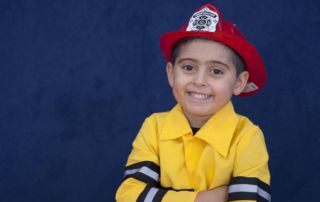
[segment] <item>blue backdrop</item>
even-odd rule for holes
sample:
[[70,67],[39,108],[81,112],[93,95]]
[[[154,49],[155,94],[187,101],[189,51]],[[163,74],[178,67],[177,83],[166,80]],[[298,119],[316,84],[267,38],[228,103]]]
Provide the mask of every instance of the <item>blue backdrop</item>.
[[[100,0],[0,0],[0,7],[0,147],[0,202],[57,202],[65,202],[114,201],[114,194],[122,179],[125,163],[131,148],[131,144],[144,118],[153,112],[169,110],[175,103],[165,77],[164,61],[159,48],[159,36],[164,32],[176,30],[187,20],[195,9],[208,2],[203,0],[146,0],[134,1],[120,0],[116,1]],[[261,93],[252,97],[234,99],[236,110],[248,116],[263,129],[270,155],[270,168],[272,176],[273,202],[287,202],[318,201],[319,196],[320,164],[319,134],[320,126],[319,66],[320,4],[318,0],[276,0],[264,1],[244,0],[240,1],[224,0],[210,1],[222,10],[225,19],[233,21],[260,52],[265,61],[268,74],[268,81]]]

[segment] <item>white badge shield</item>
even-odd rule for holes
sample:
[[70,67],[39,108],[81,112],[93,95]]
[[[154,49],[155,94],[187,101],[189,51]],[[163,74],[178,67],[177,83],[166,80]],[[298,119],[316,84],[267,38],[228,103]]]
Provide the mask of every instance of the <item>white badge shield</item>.
[[192,17],[191,17],[187,28],[186,31],[201,31],[214,32],[216,31],[216,27],[219,20],[219,17],[217,13],[213,11],[206,7],[201,10],[193,14]]

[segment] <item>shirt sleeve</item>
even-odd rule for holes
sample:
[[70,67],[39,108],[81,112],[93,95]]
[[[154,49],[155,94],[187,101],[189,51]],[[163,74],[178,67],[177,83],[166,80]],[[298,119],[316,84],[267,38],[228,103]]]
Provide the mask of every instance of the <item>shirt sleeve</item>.
[[133,148],[129,156],[125,169],[124,180],[118,189],[116,195],[116,202],[123,202],[143,201],[150,202],[169,202],[176,201],[193,202],[196,196],[197,192],[187,191],[174,191],[163,188],[160,184],[160,171],[158,150],[157,129],[157,120],[152,116],[145,120],[136,138],[133,143]]
[[233,175],[229,187],[229,197],[228,201],[236,201],[243,202],[248,201],[267,202],[271,201],[270,180],[270,175],[268,165],[268,160],[269,158],[263,134],[261,130],[257,127],[255,127],[242,137],[238,144],[235,161]]

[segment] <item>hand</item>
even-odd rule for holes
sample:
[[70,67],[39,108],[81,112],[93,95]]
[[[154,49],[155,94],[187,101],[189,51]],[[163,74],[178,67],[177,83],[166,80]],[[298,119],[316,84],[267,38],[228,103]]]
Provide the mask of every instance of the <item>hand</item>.
[[228,194],[228,186],[222,186],[220,187],[215,188],[205,191],[199,192],[196,197],[195,202],[227,202]]

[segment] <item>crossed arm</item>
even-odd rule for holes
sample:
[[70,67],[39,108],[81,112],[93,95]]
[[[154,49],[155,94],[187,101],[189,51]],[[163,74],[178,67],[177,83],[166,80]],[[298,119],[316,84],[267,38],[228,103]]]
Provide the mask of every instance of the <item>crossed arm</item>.
[[170,190],[164,189],[158,186],[153,186],[149,184],[144,184],[133,179],[127,179],[120,187],[117,192],[116,201],[121,202],[131,202],[135,201],[140,202],[145,201],[150,202],[148,201],[158,202],[162,201],[163,202],[194,202],[227,202],[228,194],[228,187],[226,186],[218,187],[210,190],[198,192],[192,191],[180,191]]
[[198,192],[197,196],[196,197],[195,202],[227,202],[228,196],[228,186],[222,186],[206,191]]

